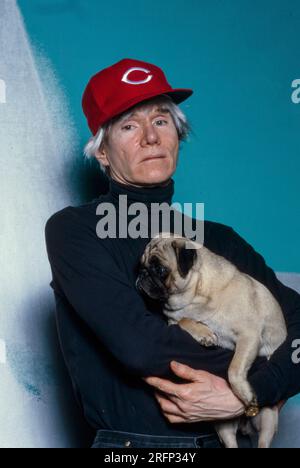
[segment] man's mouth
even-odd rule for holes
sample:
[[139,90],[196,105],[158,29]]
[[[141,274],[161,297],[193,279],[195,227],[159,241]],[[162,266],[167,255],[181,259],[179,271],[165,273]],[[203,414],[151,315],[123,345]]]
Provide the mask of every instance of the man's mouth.
[[149,156],[143,159],[142,162],[149,161],[154,161],[160,159],[165,159],[166,156],[164,155],[159,155],[155,156]]

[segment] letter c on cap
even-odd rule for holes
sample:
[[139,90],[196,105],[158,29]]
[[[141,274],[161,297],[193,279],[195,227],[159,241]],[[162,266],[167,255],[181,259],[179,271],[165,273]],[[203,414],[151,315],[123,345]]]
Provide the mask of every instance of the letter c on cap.
[[122,81],[126,83],[135,85],[144,84],[150,81],[153,77],[153,75],[148,75],[146,79],[145,77],[145,80],[137,81],[133,81],[129,79],[128,78],[129,74],[134,71],[141,71],[147,73],[145,74],[149,74],[150,72],[150,71],[144,68],[134,67],[132,68],[131,68],[123,75],[122,80]]

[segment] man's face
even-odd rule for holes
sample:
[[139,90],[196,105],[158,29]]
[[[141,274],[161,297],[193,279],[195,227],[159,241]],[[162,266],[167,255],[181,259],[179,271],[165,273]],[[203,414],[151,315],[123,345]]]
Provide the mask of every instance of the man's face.
[[97,153],[96,156],[105,166],[109,166],[111,177],[122,183],[139,186],[144,185],[152,185],[163,184],[168,181],[176,170],[179,147],[179,140],[177,131],[173,120],[169,112],[164,108],[163,104],[150,102],[135,107],[127,118],[122,117],[113,124],[109,133],[107,141]]

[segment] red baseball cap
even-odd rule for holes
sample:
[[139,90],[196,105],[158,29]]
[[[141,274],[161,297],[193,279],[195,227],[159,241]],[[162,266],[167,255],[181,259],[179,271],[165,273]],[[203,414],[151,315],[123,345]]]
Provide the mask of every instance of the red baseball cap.
[[174,102],[178,104],[194,94],[192,89],[173,89],[168,82],[163,71],[159,67],[149,63],[137,60],[126,58],[99,72],[91,78],[84,92],[82,99],[82,105],[84,113],[87,119],[90,130],[95,135],[101,126],[112,118],[122,113],[138,103],[159,95],[166,94],[170,96]]

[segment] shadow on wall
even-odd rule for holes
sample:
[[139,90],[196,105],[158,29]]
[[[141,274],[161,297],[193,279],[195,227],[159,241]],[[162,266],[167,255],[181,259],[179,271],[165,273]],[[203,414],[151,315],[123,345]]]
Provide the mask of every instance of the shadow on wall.
[[[75,157],[70,165],[65,167],[65,182],[74,187],[72,191],[77,193],[81,204],[82,203],[87,202],[106,193],[109,189],[109,180],[101,170],[99,164],[95,158],[85,161],[81,155],[80,159]],[[84,143],[80,146],[83,147]]]

